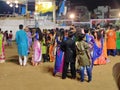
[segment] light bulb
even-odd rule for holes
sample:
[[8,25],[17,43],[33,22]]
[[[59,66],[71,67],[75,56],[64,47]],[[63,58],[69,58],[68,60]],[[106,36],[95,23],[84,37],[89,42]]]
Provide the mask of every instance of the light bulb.
[[18,4],[18,0],[15,0],[15,4]]
[[10,7],[13,7],[13,4],[11,2]]
[[8,4],[10,4],[10,1],[5,2]]
[[18,8],[18,4],[16,4],[15,7]]

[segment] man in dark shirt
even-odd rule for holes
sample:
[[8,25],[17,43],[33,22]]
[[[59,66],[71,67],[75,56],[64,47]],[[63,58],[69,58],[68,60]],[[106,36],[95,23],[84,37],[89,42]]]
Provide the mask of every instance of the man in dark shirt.
[[62,42],[61,48],[65,53],[65,54],[64,58],[65,56],[64,60],[63,71],[62,75],[62,79],[65,79],[67,75],[67,72],[69,64],[70,64],[71,73],[72,77],[71,78],[75,79],[76,77],[76,72],[75,65],[76,51],[75,46],[75,42],[72,38],[73,36],[73,32],[70,31],[68,34],[68,39],[67,40]]

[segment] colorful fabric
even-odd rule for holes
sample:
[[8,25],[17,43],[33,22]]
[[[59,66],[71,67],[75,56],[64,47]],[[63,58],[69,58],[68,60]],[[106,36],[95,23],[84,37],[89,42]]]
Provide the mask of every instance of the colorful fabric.
[[88,34],[86,34],[86,41],[89,45],[90,47],[90,51],[94,50],[93,49],[93,45],[95,42],[94,37]]
[[66,0],[63,0],[61,3],[59,11],[59,15],[63,14],[65,9],[65,4]]
[[[107,49],[116,49],[116,32],[113,30],[109,30],[107,33]],[[112,41],[112,45],[111,43]]]
[[99,58],[102,53],[103,47],[103,40],[101,38],[101,46],[99,47],[96,42],[94,43],[93,48],[93,54],[92,61],[94,64],[94,61],[98,58]]
[[3,36],[4,35],[0,34],[0,54],[2,54],[2,46],[3,40]]
[[60,72],[61,73],[62,73],[63,63],[64,57],[64,53],[58,46],[57,50],[56,54],[57,52],[56,57],[55,66],[54,73]]
[[32,45],[32,41],[31,32],[27,32],[28,42],[28,47],[30,48]]
[[47,46],[45,44],[45,39],[43,39],[42,44],[42,54],[46,54],[47,52]]
[[41,45],[39,41],[37,40],[35,40],[33,46],[33,53],[32,62],[37,63],[41,61],[42,59],[42,54]]
[[120,49],[120,31],[117,31],[116,34],[116,49]]
[[28,56],[28,40],[26,32],[24,30],[20,30],[16,32],[16,42],[18,50],[18,54],[21,56]]
[[[101,41],[99,46],[99,44],[96,44],[99,49],[99,51],[97,51],[101,53],[96,53],[98,54],[95,56],[97,56],[95,60],[94,61],[94,65],[97,64],[95,65],[106,64],[106,60],[104,54],[104,49],[103,45],[104,47],[103,40],[104,39],[100,39],[103,41]],[[96,43],[98,43],[100,42],[96,40]]]
[[[57,40],[59,39],[57,38],[56,40],[57,44],[56,57],[54,69],[54,74],[59,73],[57,72],[62,73],[63,67],[64,57],[64,53],[61,49],[60,46],[61,42]],[[64,36],[64,41],[67,40],[66,36],[65,38]]]
[[3,40],[3,34],[0,34],[0,63],[1,63],[5,61],[5,53]]

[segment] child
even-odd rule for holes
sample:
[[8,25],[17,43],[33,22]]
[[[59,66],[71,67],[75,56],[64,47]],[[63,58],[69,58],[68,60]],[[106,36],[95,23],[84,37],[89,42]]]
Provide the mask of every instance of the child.
[[13,39],[12,29],[9,34],[9,40],[8,45],[11,46],[12,44],[12,37]]
[[88,52],[89,46],[83,39],[84,39],[85,35],[80,33],[78,37],[78,41],[76,43],[76,50],[77,58],[76,56],[78,63],[78,69],[79,67],[81,77],[80,80],[82,83],[84,80],[84,71],[86,67],[88,78],[88,82],[90,82],[92,78],[91,71],[91,65],[90,56]]

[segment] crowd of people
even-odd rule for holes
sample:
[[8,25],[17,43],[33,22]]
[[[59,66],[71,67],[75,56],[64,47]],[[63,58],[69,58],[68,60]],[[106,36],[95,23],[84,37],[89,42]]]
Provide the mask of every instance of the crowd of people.
[[[26,66],[28,60],[28,56],[31,52],[32,54],[31,65],[36,66],[43,62],[55,62],[53,74],[55,76],[59,74],[60,76],[61,74],[62,79],[66,79],[68,71],[70,67],[71,76],[72,80],[76,78],[76,76],[77,71],[80,75],[80,81],[83,82],[84,80],[85,73],[87,73],[89,83],[92,79],[92,70],[94,65],[103,65],[111,61],[108,58],[109,55],[114,55],[112,56],[120,55],[120,31],[119,27],[115,27],[112,25],[108,25],[108,27],[103,29],[99,25],[95,28],[94,29],[86,28],[77,28],[77,29],[73,26],[70,27],[70,29],[62,29],[64,28],[58,29],[59,28],[49,30],[45,30],[41,31],[40,28],[35,28],[31,30],[27,27],[24,28],[23,25],[19,25],[19,29],[16,33],[16,37],[15,38],[17,46],[19,58],[19,64],[22,66]],[[0,30],[0,63],[2,60],[5,61],[4,43],[3,43],[5,34],[3,34]],[[12,39],[12,33],[10,30],[9,41],[13,40]],[[8,45],[12,45],[10,44],[8,43]],[[22,57],[24,57],[23,61]]]

